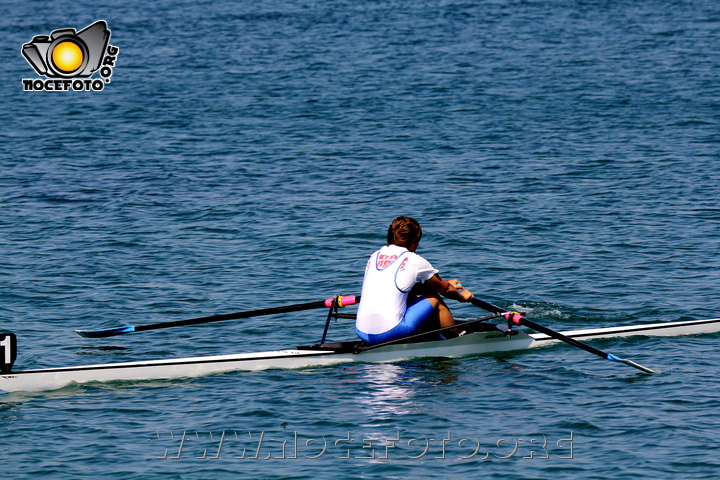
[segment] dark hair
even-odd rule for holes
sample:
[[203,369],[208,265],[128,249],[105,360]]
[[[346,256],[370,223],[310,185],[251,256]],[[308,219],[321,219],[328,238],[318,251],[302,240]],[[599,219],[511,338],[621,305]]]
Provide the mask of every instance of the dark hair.
[[387,241],[388,245],[394,244],[402,247],[409,248],[413,245],[419,243],[422,237],[422,229],[420,225],[415,219],[405,216],[399,216],[393,220],[388,229]]

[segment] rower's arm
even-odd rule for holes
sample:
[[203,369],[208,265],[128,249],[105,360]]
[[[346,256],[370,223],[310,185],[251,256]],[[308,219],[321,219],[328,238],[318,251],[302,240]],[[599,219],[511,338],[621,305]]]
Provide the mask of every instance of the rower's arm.
[[429,279],[424,282],[424,284],[437,291],[442,296],[462,302],[467,302],[474,296],[471,292],[463,287],[458,280],[454,279],[447,281],[442,279],[439,275],[435,274]]

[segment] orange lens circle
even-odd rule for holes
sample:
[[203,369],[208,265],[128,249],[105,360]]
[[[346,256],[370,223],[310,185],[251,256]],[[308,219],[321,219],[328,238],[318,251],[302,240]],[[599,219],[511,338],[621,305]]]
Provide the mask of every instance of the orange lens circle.
[[83,62],[83,53],[79,46],[73,42],[65,41],[56,45],[52,53],[52,59],[53,63],[57,68],[66,73],[71,73],[80,68]]

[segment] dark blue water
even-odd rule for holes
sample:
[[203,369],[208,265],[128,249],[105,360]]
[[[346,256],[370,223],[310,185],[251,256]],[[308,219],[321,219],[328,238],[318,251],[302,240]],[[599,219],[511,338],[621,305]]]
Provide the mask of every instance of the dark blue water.
[[[426,232],[419,251],[449,278],[458,278],[482,299],[526,312],[532,319],[557,329],[718,317],[720,272],[720,4],[714,1],[333,1],[187,2],[6,2],[0,7],[2,116],[0,131],[0,327],[17,332],[20,350],[16,369],[268,350],[319,340],[324,315],[312,312],[90,340],[75,335],[72,329],[160,322],[319,300],[333,295],[359,293],[366,257],[382,244],[388,223],[400,213],[418,218]],[[594,342],[596,346],[665,372],[651,377],[562,345],[526,353],[286,371],[239,373],[178,381],[77,386],[42,394],[6,394],[0,398],[0,462],[7,478],[406,478],[716,478],[720,398],[718,335],[666,339],[636,338]],[[22,78],[39,78],[19,52],[24,43],[59,28],[80,28],[106,19],[119,52],[111,80],[100,92],[24,92]],[[332,325],[333,339],[353,338],[351,321]],[[480,314],[470,305],[452,305],[458,318]]]

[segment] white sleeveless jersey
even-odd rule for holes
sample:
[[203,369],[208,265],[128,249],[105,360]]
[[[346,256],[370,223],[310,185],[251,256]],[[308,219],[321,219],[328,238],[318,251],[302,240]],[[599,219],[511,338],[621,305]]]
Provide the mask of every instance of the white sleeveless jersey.
[[356,328],[362,332],[369,334],[379,334],[388,331],[400,323],[405,314],[408,293],[417,282],[423,283],[438,272],[427,260],[403,247],[395,245],[388,245],[373,253],[367,264],[357,316]]

